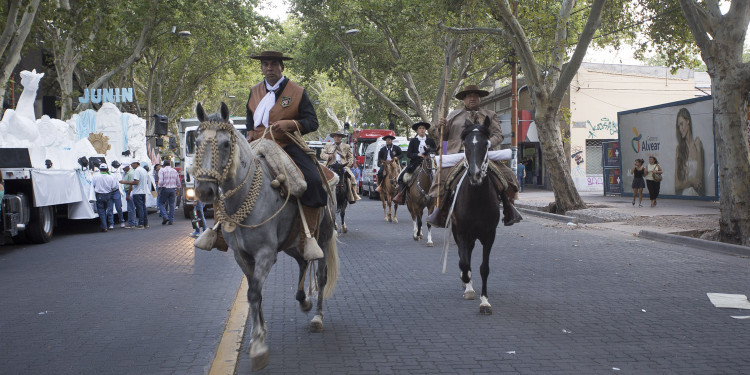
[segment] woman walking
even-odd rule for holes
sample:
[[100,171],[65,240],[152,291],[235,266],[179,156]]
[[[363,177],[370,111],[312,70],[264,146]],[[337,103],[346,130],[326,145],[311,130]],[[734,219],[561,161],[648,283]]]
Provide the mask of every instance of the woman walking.
[[642,207],[642,191],[645,186],[644,176],[647,168],[643,167],[644,161],[643,159],[636,159],[634,167],[630,171],[634,178],[631,186],[633,190],[633,200],[632,205],[635,205],[636,196],[638,196],[639,207]]
[[651,201],[651,207],[655,207],[657,203],[656,199],[658,198],[660,187],[660,183],[662,179],[662,175],[663,171],[658,163],[658,160],[653,156],[649,156],[649,164],[647,168],[646,182],[649,193],[649,197]]

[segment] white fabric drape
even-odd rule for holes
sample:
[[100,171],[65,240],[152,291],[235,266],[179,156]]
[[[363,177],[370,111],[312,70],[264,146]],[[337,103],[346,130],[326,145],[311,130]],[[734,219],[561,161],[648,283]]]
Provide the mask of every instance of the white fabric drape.
[[269,113],[276,101],[275,90],[276,92],[285,78],[282,74],[281,80],[277,81],[275,85],[271,86],[268,82],[264,80],[264,82],[268,91],[267,93],[259,103],[253,115],[254,129],[261,125],[269,126]]

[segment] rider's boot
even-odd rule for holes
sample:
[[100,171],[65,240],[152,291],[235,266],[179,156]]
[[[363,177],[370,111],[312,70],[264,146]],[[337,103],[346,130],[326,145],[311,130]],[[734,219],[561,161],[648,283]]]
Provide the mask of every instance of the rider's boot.
[[509,198],[505,191],[500,194],[501,200],[503,204],[503,222],[505,226],[511,226],[516,223],[520,222],[523,219],[520,213],[512,202]]
[[359,198],[351,185],[349,185],[349,189],[347,189],[347,199],[349,204],[355,204],[358,199]]
[[441,228],[445,228],[448,214],[448,212],[450,209],[451,202],[448,200],[449,196],[448,194],[444,194],[441,198],[439,207],[436,206],[431,214],[427,215],[426,222],[435,227]]
[[404,197],[405,199],[404,189],[403,189],[399,187],[399,191],[398,191],[397,195],[392,198],[392,202],[395,204],[400,205],[404,204]]
[[[300,238],[299,249],[305,260],[313,260],[323,258],[324,255],[316,240],[315,235],[320,215],[321,208],[316,208],[304,206],[301,206],[303,219],[305,222],[301,226],[300,231]],[[305,223],[306,223],[307,228],[305,228]]]
[[352,203],[356,203],[356,201],[361,200],[361,198],[358,193],[357,190],[358,190],[358,186],[355,179],[355,182],[349,186],[351,187],[351,192],[353,196],[353,202],[349,202]]
[[381,193],[381,184],[378,184],[376,189],[374,190],[378,193]]

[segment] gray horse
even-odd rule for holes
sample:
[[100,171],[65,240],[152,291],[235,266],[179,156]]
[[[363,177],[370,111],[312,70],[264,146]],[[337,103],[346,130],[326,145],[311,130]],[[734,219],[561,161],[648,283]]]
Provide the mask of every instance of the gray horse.
[[[229,122],[229,111],[226,104],[222,102],[220,113],[207,116],[201,104],[197,104],[196,113],[201,123],[195,140],[196,152],[195,164],[191,172],[194,177],[196,195],[202,202],[214,202],[218,219],[222,225],[222,234],[229,247],[234,250],[235,259],[245,275],[249,286],[248,295],[252,324],[250,353],[254,370],[262,369],[268,364],[269,354],[265,341],[267,330],[261,306],[263,284],[276,261],[278,252],[283,251],[296,260],[299,265],[299,276],[296,297],[303,311],[310,311],[313,303],[305,296],[304,285],[305,274],[308,264],[298,249],[300,217],[297,204],[291,198],[287,199],[271,184],[270,169],[244,138]],[[318,244],[326,256],[317,265],[317,284],[321,291],[318,295],[317,311],[308,328],[312,332],[320,332],[323,328],[323,300],[331,295],[336,284],[338,275],[338,259],[336,243],[336,233],[328,210],[324,208],[319,229]]]

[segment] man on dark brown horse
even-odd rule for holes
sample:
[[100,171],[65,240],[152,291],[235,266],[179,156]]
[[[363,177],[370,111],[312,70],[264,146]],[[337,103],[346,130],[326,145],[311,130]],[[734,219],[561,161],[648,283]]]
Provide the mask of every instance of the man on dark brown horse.
[[[259,55],[250,57],[261,61],[261,71],[265,77],[264,81],[252,87],[247,106],[247,115],[248,141],[263,138],[274,139],[286,152],[301,171],[307,183],[307,188],[300,200],[310,233],[315,233],[321,210],[327,203],[327,197],[316,163],[294,142],[287,137],[285,132],[298,132],[303,135],[318,129],[318,120],[312,103],[306,93],[305,89],[291,81],[283,75],[285,61],[293,59],[280,52],[274,51],[264,51]],[[316,259],[324,257],[319,248],[314,254],[304,253],[305,260]],[[303,249],[306,236],[303,228],[300,232],[301,245]]]
[[[467,85],[463,90],[456,94],[456,98],[464,102],[464,107],[449,113],[447,118],[441,118],[438,123],[438,131],[443,133],[442,140],[447,142],[446,152],[440,154],[454,154],[463,152],[461,134],[467,121],[473,124],[481,124],[486,117],[490,117],[490,150],[500,150],[500,146],[504,138],[495,111],[479,107],[481,98],[490,94],[487,90],[481,90],[477,85]],[[512,225],[522,219],[512,202],[518,191],[518,186],[513,171],[502,163],[497,163],[498,167],[508,184],[508,189],[500,193],[500,197],[503,203],[503,221],[506,226]],[[427,222],[436,227],[444,227],[450,207],[449,193],[445,183],[448,173],[442,170],[440,181],[435,179],[430,189],[430,195],[432,199],[438,199],[438,184],[440,184],[440,190],[439,207],[427,218]],[[444,145],[437,145],[442,149]]]

